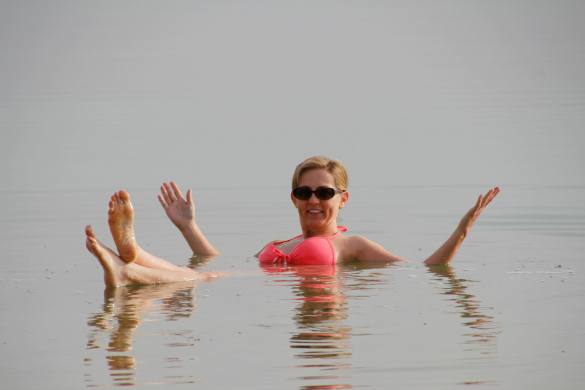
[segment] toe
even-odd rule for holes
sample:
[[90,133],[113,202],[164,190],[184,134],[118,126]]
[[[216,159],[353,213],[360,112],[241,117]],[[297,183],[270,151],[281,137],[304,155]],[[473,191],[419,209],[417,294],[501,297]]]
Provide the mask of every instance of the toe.
[[95,254],[97,247],[97,243],[96,239],[90,236],[88,236],[86,240],[86,248],[91,252]]
[[121,190],[118,192],[118,196],[120,200],[124,202],[128,202],[130,200],[130,196],[128,192],[125,190]]
[[94,233],[91,225],[87,225],[85,228],[85,232],[88,237],[95,237],[95,235]]

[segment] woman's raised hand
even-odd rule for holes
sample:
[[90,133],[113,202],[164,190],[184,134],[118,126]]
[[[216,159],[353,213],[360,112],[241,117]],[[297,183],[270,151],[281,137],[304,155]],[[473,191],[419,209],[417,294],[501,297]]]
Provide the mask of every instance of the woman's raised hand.
[[171,183],[163,183],[160,188],[161,193],[157,196],[160,203],[169,218],[180,230],[184,230],[191,224],[195,222],[195,210],[193,202],[191,189],[188,189],[185,199],[181,191],[174,181],[169,182]]
[[486,207],[495,197],[500,191],[499,187],[494,187],[488,191],[485,195],[479,195],[476,203],[466,214],[461,220],[459,224],[458,229],[465,237],[471,228],[482,212]]

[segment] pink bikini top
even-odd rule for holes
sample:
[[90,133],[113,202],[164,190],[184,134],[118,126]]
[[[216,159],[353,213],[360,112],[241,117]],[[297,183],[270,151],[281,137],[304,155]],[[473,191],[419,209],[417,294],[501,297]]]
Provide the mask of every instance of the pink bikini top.
[[302,235],[296,236],[288,240],[278,241],[274,241],[266,245],[259,254],[258,257],[261,264],[276,264],[274,263],[293,265],[336,265],[336,254],[332,239],[340,233],[348,230],[342,226],[338,226],[338,231],[330,236],[318,236],[306,238],[297,245],[287,254],[281,251],[277,246],[301,237]]

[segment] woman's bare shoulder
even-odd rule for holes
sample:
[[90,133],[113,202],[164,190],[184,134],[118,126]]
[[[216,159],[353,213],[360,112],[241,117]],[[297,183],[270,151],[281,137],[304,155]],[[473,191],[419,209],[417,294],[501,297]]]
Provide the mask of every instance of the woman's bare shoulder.
[[337,249],[342,259],[358,259],[360,251],[366,246],[367,246],[369,241],[366,237],[359,235],[344,235],[340,236],[335,240]]
[[402,259],[392,254],[381,245],[378,243],[362,235],[354,235],[350,236],[346,236],[343,243],[340,242],[341,245],[340,250],[341,258],[346,259],[350,259],[364,261],[380,260],[385,261],[401,261]]

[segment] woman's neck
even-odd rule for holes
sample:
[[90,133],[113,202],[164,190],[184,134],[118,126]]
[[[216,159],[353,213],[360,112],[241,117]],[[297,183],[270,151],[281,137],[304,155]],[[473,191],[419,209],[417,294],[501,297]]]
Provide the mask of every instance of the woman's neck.
[[300,226],[302,227],[303,236],[304,238],[324,236],[331,236],[337,233],[338,231],[337,225],[335,222],[334,224],[330,224],[324,228],[322,229],[312,229],[308,227],[304,226]]

